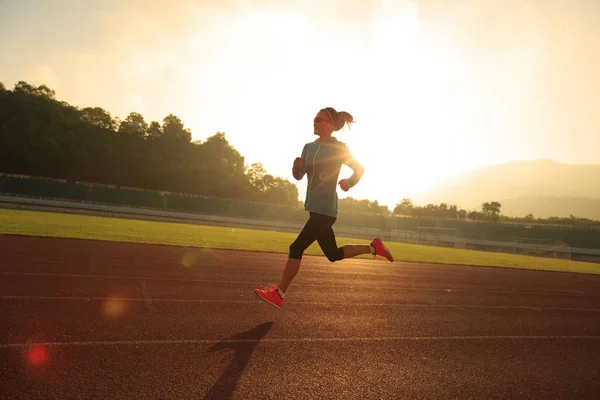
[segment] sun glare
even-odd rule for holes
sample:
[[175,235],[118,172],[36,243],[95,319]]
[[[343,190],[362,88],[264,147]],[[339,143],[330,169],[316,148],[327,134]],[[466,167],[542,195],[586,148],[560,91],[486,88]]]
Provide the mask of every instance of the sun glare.
[[[350,192],[339,195],[375,199],[392,206],[402,198],[418,194],[429,186],[455,173],[477,165],[476,154],[466,132],[472,131],[465,121],[476,121],[479,111],[470,79],[469,64],[456,49],[436,39],[418,18],[415,6],[383,3],[374,9],[366,30],[310,19],[288,12],[275,10],[231,15],[212,47],[219,48],[210,57],[180,66],[187,83],[179,100],[182,119],[199,140],[222,130],[232,144],[245,158],[247,163],[261,162],[270,174],[291,179],[290,160],[299,155],[304,143],[313,140],[312,119],[319,108],[329,106],[352,113],[357,122],[350,131],[340,132],[337,137],[348,144],[354,155],[366,168],[365,179]],[[182,40],[186,48],[201,48],[206,39],[201,26],[192,30]],[[143,77],[153,72],[147,58],[134,57],[136,73]],[[265,151],[265,143],[278,143],[278,151]],[[300,198],[304,196],[305,184],[299,182]],[[352,172],[343,167],[341,178]]]
[[[367,77],[359,86],[364,93],[359,93],[363,101],[356,105],[355,111],[357,122],[351,133],[339,135],[352,148],[354,156],[366,167],[365,179],[350,196],[361,198],[372,198],[375,192],[383,202],[391,207],[403,197],[411,196],[452,175],[475,165],[478,161],[469,141],[463,139],[467,114],[477,115],[478,108],[475,102],[465,103],[464,91],[469,89],[468,72],[458,53],[442,48],[419,31],[419,24],[415,19],[413,26],[407,23],[403,29],[389,30],[382,26],[369,55],[362,62],[374,65],[375,73]],[[458,88],[464,89],[461,95],[462,103],[455,100]],[[344,169],[343,174],[351,173],[348,169]],[[392,54],[389,49],[396,49]]]
[[[408,9],[401,23],[386,17],[383,9],[376,15],[369,41],[349,46],[347,42],[334,50],[324,51],[325,47],[302,45],[303,41],[319,44],[322,40],[318,28],[287,14],[259,13],[242,16],[231,35],[229,57],[245,60],[243,70],[238,77],[225,83],[227,91],[236,93],[230,104],[231,118],[227,119],[225,130],[229,132],[255,131],[255,135],[240,135],[235,144],[242,154],[256,154],[266,141],[284,136],[288,147],[269,153],[269,159],[260,160],[269,170],[289,177],[289,159],[296,156],[304,142],[312,140],[311,123],[313,115],[321,106],[331,106],[353,113],[357,122],[350,131],[339,132],[338,138],[349,145],[354,155],[367,168],[364,180],[350,193],[341,193],[339,197],[352,196],[358,198],[378,199],[392,206],[403,197],[415,194],[453,174],[475,165],[469,141],[462,140],[466,113],[478,114],[475,102],[465,103],[465,91],[469,91],[469,73],[459,53],[437,42],[426,34],[415,13]],[[221,81],[222,76],[217,63],[211,71]],[[290,120],[294,114],[306,116],[306,122]],[[341,176],[349,176],[350,170],[344,166]],[[273,49],[290,48],[273,55]],[[266,67],[272,72],[267,76],[262,72]],[[462,102],[455,100],[460,90]],[[304,185],[299,184],[301,199]],[[232,68],[236,63],[226,63]],[[281,46],[282,41],[290,46]]]

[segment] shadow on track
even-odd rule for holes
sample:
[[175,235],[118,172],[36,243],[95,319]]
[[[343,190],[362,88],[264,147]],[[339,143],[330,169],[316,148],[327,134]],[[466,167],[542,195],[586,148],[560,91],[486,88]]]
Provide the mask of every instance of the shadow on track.
[[220,377],[206,394],[204,399],[230,399],[245,368],[256,346],[267,333],[272,326],[274,322],[267,322],[256,327],[227,338],[211,347],[209,351],[213,352],[218,351],[229,350],[233,350],[233,357],[228,365]]

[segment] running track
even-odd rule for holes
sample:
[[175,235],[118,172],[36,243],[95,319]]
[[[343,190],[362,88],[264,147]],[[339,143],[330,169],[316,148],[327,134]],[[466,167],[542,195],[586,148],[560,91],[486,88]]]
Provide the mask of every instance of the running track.
[[254,296],[253,289],[279,280],[286,255],[132,244],[0,235],[0,399],[445,399],[596,399],[600,391],[600,276],[473,267],[446,266],[354,259],[331,264],[323,257],[306,257],[280,312]]

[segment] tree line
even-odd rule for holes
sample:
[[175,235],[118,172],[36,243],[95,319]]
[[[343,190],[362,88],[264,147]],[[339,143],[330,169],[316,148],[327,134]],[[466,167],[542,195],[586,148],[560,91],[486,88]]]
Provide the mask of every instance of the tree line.
[[391,214],[399,216],[424,217],[429,218],[452,219],[476,221],[482,221],[527,223],[534,224],[532,223],[563,225],[588,227],[587,226],[600,226],[600,221],[577,217],[573,215],[569,217],[559,217],[555,216],[547,218],[535,218],[533,214],[529,214],[523,217],[509,217],[501,214],[501,203],[497,201],[486,202],[482,204],[479,211],[474,210],[468,211],[459,208],[455,205],[448,204],[443,202],[438,205],[432,204],[428,204],[424,206],[417,206],[409,199],[402,199],[395,207]]
[[[21,80],[9,91],[0,81],[0,171],[10,173],[176,192],[255,201],[294,206],[299,206],[297,186],[289,180],[268,174],[261,163],[247,165],[244,158],[227,140],[223,132],[218,132],[204,141],[192,140],[192,133],[175,114],[169,114],[160,121],[147,122],[141,114],[133,111],[122,120],[100,107],[80,108],[56,99],[56,92],[45,85],[35,87]],[[559,224],[585,226],[600,226],[600,222],[573,216],[567,218],[553,217],[542,219],[530,214],[522,218],[509,218],[501,214],[501,204],[496,201],[483,203],[479,211],[468,211],[446,203],[417,206],[409,199],[403,199],[391,210],[377,201],[361,200],[348,197],[339,200],[339,207],[342,212],[480,221],[497,221]]]
[[500,212],[501,208],[501,204],[496,201],[483,203],[480,211],[467,211],[463,209],[459,209],[456,205],[448,204],[443,202],[438,205],[434,204],[428,204],[424,206],[417,206],[409,199],[404,199],[397,204],[393,211],[394,215],[412,216],[419,217],[427,217],[451,219],[499,221],[501,216]]
[[366,213],[387,216],[394,216],[420,218],[428,218],[473,221],[508,222],[531,224],[548,224],[587,227],[594,226],[600,227],[600,221],[577,217],[573,215],[566,217],[560,217],[536,218],[532,213],[522,217],[508,217],[501,213],[502,204],[497,201],[483,202],[479,210],[469,210],[461,209],[456,205],[446,203],[434,204],[430,203],[423,206],[415,205],[412,200],[406,198],[397,203],[392,211],[386,205],[380,205],[378,201],[360,200],[348,197],[339,200],[339,207],[341,212]]
[[36,87],[20,80],[11,91],[0,82],[0,171],[19,174],[141,188],[256,201],[297,206],[298,202],[298,190],[296,185],[288,180],[268,174],[260,162],[247,166],[244,158],[227,140],[223,132],[218,132],[204,141],[192,140],[192,133],[176,115],[170,113],[161,121],[147,121],[140,113],[132,112],[122,120],[100,107],[80,108],[56,99],[55,91],[44,85]]

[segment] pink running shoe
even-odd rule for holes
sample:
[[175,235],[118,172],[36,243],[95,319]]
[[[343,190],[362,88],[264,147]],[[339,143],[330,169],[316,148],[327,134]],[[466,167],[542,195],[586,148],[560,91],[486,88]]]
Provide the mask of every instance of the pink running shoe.
[[277,290],[278,289],[276,285],[268,285],[263,289],[255,289],[254,291],[261,299],[275,307],[282,310],[283,304],[283,300]]
[[390,251],[386,248],[381,240],[377,237],[376,237],[372,240],[371,244],[375,249],[374,257],[378,257],[378,256],[387,258],[390,262],[393,262],[393,257]]

